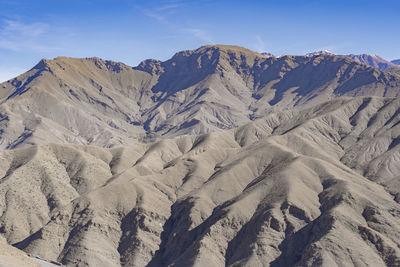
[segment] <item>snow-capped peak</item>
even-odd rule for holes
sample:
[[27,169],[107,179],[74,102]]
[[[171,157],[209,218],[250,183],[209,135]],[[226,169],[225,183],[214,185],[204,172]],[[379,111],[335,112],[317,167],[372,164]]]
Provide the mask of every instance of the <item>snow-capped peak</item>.
[[312,52],[306,54],[305,56],[310,57],[322,55],[334,55],[334,53],[333,53],[328,50],[322,50],[318,51]]

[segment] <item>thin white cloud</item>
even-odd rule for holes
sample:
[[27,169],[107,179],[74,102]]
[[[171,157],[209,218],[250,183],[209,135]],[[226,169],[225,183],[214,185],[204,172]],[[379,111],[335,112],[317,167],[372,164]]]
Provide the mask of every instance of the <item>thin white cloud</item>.
[[166,0],[162,2],[166,3],[181,3],[185,1],[182,0]]
[[137,5],[134,6],[134,8],[141,12],[144,15],[148,17],[156,20],[160,22],[168,23],[167,18],[168,14],[174,13],[175,9],[176,9],[182,6],[182,4],[178,2],[167,2],[167,3],[163,5],[158,7],[154,7],[150,8]]
[[44,23],[39,23],[25,24],[18,21],[9,20],[5,20],[3,21],[5,26],[2,28],[1,33],[6,36],[10,36],[21,35],[27,37],[38,37],[43,34],[48,30],[49,27],[50,26]]
[[166,20],[165,16],[164,16],[153,10],[140,8],[141,7],[137,7],[137,8],[141,13],[150,18],[155,19],[162,22]]
[[255,37],[256,41],[254,45],[255,48],[257,52],[266,52],[266,45],[265,43],[261,37],[262,36],[256,35]]
[[38,22],[34,23],[24,23],[20,21],[12,20],[3,20],[0,26],[0,49],[3,49],[15,51],[44,51],[53,50],[54,48],[44,45],[43,38],[49,31],[50,27],[48,24]]
[[197,28],[185,28],[187,29],[183,29],[183,31],[188,33],[197,38],[205,42],[210,43],[214,43],[209,33],[205,30]]
[[185,5],[185,2],[177,0],[179,1],[165,1],[166,4],[160,7],[156,8],[145,8],[137,5],[134,7],[143,14],[149,18],[154,19],[176,31],[181,33],[188,34],[193,37],[201,40],[207,43],[214,43],[209,33],[205,29],[187,27],[173,23],[168,19],[168,15],[170,15],[171,11],[181,7]]
[[167,4],[169,5],[164,5],[160,7],[157,8],[158,11],[171,10],[176,9],[182,6],[182,4]]

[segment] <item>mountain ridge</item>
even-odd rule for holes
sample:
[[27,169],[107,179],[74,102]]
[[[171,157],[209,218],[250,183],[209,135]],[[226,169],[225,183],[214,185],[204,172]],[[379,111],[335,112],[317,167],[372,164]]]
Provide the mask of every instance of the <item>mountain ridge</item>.
[[398,65],[400,65],[400,59],[396,59],[398,60],[392,60],[391,63]]
[[392,62],[389,61],[382,58],[377,55],[373,54],[363,54],[357,55],[352,54],[348,55],[345,55],[350,58],[351,58],[356,61],[378,68],[383,71],[389,70],[393,68],[397,68],[398,66]]
[[400,77],[392,73],[385,73],[373,68],[355,62],[345,57],[330,55],[323,55],[312,57],[296,56],[270,57],[241,47],[221,45],[217,46],[205,46],[195,50],[180,51],[167,61],[147,60],[134,67],[119,63],[94,57],[81,59],[62,57],[51,60],[42,60],[33,69],[18,77],[0,85],[0,114],[3,119],[0,123],[1,134],[0,147],[10,148],[48,141],[113,146],[131,144],[164,136],[171,137],[186,134],[197,134],[236,127],[269,113],[294,107],[302,108],[324,102],[330,99],[343,96],[375,96],[394,97],[399,95]]

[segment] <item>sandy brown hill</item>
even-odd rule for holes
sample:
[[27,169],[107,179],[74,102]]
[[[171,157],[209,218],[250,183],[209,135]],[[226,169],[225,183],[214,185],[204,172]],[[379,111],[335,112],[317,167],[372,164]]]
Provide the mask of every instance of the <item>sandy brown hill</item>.
[[161,136],[176,136],[186,134],[197,134],[235,127],[272,112],[290,108],[311,106],[339,96],[373,96],[396,97],[400,92],[400,77],[391,73],[386,73],[344,57],[329,55],[310,57],[285,56],[278,58],[263,55],[241,47],[217,45],[218,46],[205,46],[195,50],[179,52],[168,61],[147,60],[134,68],[119,63],[93,58],[79,59],[59,57],[53,60],[43,60],[30,71],[14,79],[0,85],[0,148],[9,148],[50,142],[61,143],[91,144],[106,147],[134,144],[139,140],[147,140]]
[[32,259],[27,256],[24,252],[17,249],[9,245],[1,238],[0,239],[0,267],[19,267],[23,266],[32,267],[43,267],[43,266],[39,264]]
[[108,149],[81,145],[47,145],[2,151],[0,163],[0,224],[2,234],[10,244],[48,260],[57,260],[72,266],[332,266],[400,266],[400,141],[400,99],[382,98],[349,98],[335,100],[300,112],[291,110],[272,114],[236,129],[195,136],[187,136],[128,147]]

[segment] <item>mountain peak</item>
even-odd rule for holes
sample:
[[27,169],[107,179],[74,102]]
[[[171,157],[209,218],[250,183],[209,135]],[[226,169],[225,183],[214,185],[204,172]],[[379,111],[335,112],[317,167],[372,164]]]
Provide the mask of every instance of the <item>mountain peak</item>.
[[259,57],[263,58],[268,57],[268,56],[258,52],[239,46],[231,45],[225,45],[217,44],[215,45],[206,45],[194,50],[187,50],[176,53],[174,57],[185,56],[191,55],[194,54],[211,54],[217,52],[217,53],[232,54],[252,55],[254,57]]
[[59,56],[52,59],[43,59],[32,69],[45,70],[56,70],[60,69],[64,71],[68,69],[80,69],[87,68],[91,65],[95,65],[99,69],[103,70],[116,72],[120,72],[125,69],[130,69],[133,67],[128,66],[123,63],[110,60],[105,60],[101,58],[97,57],[75,58],[73,57]]
[[266,52],[261,52],[261,54],[267,57],[275,57],[272,53]]
[[350,58],[355,61],[361,63],[377,68],[384,71],[398,66],[394,63],[388,61],[375,54],[363,54],[357,55],[351,54],[349,55],[344,55],[349,58]]
[[163,69],[161,65],[162,61],[153,59],[149,59],[142,61],[139,65],[133,68],[133,69],[143,71],[148,73],[152,75],[157,75],[161,73]]
[[216,49],[224,51],[230,51],[246,53],[255,53],[259,54],[259,53],[241,46],[231,45],[216,44],[214,45],[206,45],[196,49],[196,51],[200,51],[206,49]]
[[48,62],[51,60],[47,59],[44,58],[40,60],[32,69],[33,70],[42,70],[48,68],[49,66]]
[[308,53],[304,56],[308,57],[312,57],[322,55],[336,55],[328,50],[319,50],[321,51],[316,51]]
[[392,60],[391,63],[398,65],[400,65],[400,59],[396,59],[398,60]]

